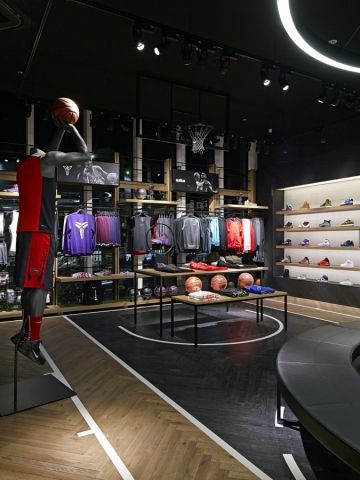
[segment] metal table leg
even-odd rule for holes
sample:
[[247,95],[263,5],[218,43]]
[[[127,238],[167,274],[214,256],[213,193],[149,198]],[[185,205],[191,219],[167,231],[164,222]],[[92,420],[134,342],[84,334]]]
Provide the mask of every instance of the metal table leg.
[[198,308],[195,304],[194,309],[194,346],[197,347],[198,345]]
[[285,331],[287,331],[287,295],[284,295],[284,323]]
[[171,301],[171,337],[174,337],[174,302],[172,298]]
[[138,273],[134,272],[134,279],[133,286],[135,294],[134,299],[134,325],[138,324],[137,323],[137,293],[138,285],[137,278],[137,274]]
[[261,298],[260,301],[260,308],[261,322],[263,321],[263,298]]
[[160,337],[162,336],[163,332],[163,297],[162,293],[163,283],[162,277],[160,275]]
[[259,323],[259,300],[257,297],[256,302],[256,322]]

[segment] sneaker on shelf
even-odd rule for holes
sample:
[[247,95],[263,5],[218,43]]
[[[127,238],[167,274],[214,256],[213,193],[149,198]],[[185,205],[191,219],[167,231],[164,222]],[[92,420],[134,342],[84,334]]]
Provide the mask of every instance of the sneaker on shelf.
[[299,227],[297,228],[308,228],[310,227],[310,223],[309,221],[305,221],[303,222],[297,226]]
[[18,185],[16,184],[12,185],[11,187],[3,189],[3,192],[18,193]]
[[347,220],[340,224],[340,226],[354,226],[354,221],[350,219],[347,219]]
[[339,282],[339,284],[348,286],[352,286],[353,284],[351,280],[350,279],[346,279],[344,280]]
[[327,247],[331,246],[331,243],[329,239],[324,239],[322,242],[318,243],[318,246],[325,247]]
[[323,202],[324,203],[319,206],[321,207],[331,207],[332,205],[331,201],[330,199],[327,199]]
[[287,222],[284,226],[283,228],[293,228],[293,226],[292,222]]
[[354,262],[352,260],[348,259],[343,263],[339,265],[342,267],[347,268],[354,268]]
[[319,282],[328,282],[328,277],[327,275],[324,275],[320,278],[316,280]]
[[299,264],[310,264],[309,258],[306,256],[301,260],[300,259]]
[[254,207],[257,206],[257,203],[253,202],[249,201],[251,200],[246,200],[244,203],[244,205],[249,207],[250,206]]
[[304,209],[308,209],[310,208],[310,204],[306,201],[304,201],[303,205],[299,208]]
[[324,266],[329,266],[330,264],[330,262],[328,258],[326,256],[325,258],[317,263],[317,265]]
[[347,198],[339,205],[353,205],[353,199],[351,198]]
[[299,246],[308,246],[310,245],[310,241],[307,239],[305,239],[299,243]]
[[340,246],[345,247],[354,247],[354,242],[350,240],[346,240],[346,241],[340,244]]
[[331,221],[329,220],[324,220],[323,222],[319,224],[319,227],[323,227],[326,228],[331,227]]
[[286,205],[283,209],[282,207],[282,211],[288,211],[292,210],[292,205],[288,204],[286,204]]
[[291,239],[289,239],[285,240],[283,243],[282,241],[282,245],[291,246],[292,244],[292,243]]
[[289,269],[284,269],[283,276],[285,278],[289,278]]
[[34,362],[40,365],[44,364],[46,360],[45,359],[42,355],[40,351],[40,341],[30,341],[26,340],[24,341],[19,343],[18,347],[18,351],[27,357]]
[[297,278],[302,280],[306,280],[307,279],[307,275],[306,274],[302,274],[297,277]]
[[280,261],[283,263],[291,263],[291,258],[290,256],[286,256]]

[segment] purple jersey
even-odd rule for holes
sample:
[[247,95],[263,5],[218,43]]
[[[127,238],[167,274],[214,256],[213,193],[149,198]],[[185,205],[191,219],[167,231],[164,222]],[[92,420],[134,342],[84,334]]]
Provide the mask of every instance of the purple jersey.
[[86,255],[90,255],[96,250],[95,221],[93,215],[84,212],[82,213],[73,213],[66,216],[64,220],[63,239],[63,253],[77,256]]

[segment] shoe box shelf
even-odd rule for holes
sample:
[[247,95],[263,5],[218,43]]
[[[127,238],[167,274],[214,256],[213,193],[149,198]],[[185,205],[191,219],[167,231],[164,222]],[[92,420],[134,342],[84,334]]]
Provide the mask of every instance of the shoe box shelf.
[[[293,187],[275,190],[273,194],[274,202],[273,206],[274,216],[274,278],[282,277],[284,281],[295,279],[301,282],[314,282],[319,280],[322,275],[328,276],[328,282],[317,282],[325,285],[339,285],[341,281],[350,280],[353,286],[360,287],[360,206],[360,176],[339,180]],[[350,259],[354,264],[353,268],[340,266]],[[329,266],[318,265],[326,256],[330,262]],[[340,245],[348,240],[352,241],[354,246],[348,247]],[[299,263],[305,255],[309,258],[310,264]],[[342,205],[347,198],[353,198],[353,204],[347,205]],[[330,246],[324,246],[318,245],[326,239],[330,241]],[[319,227],[325,220],[331,222],[331,226]],[[311,244],[303,246],[299,244],[306,238]],[[327,198],[332,202],[330,206],[322,206]],[[283,277],[284,268],[289,270],[289,277]],[[281,262],[287,255],[291,258],[291,262]],[[292,240],[292,245],[283,245],[284,240]],[[352,220],[353,225],[341,225],[348,220]],[[303,222],[309,222],[309,227],[302,227]],[[294,225],[290,228],[285,226],[289,221]],[[306,272],[307,279],[299,278]],[[307,201],[309,208],[302,207]]]

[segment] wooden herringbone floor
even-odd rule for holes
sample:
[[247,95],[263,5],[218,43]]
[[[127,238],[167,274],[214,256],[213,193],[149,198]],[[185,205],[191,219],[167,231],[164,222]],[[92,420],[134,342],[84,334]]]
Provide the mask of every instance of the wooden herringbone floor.
[[[47,351],[136,480],[210,480],[233,479],[249,480],[259,478],[226,452],[190,422],[65,320],[61,317],[45,319],[43,327],[43,341]],[[70,398],[0,419],[0,480],[102,479],[111,480],[120,477],[94,435],[79,437],[75,434],[89,429]],[[2,323],[0,327],[0,384],[11,382],[12,368],[12,348],[8,338],[18,328],[18,323]],[[25,358],[20,358],[20,371],[23,379],[49,371],[49,367],[38,367]]]

